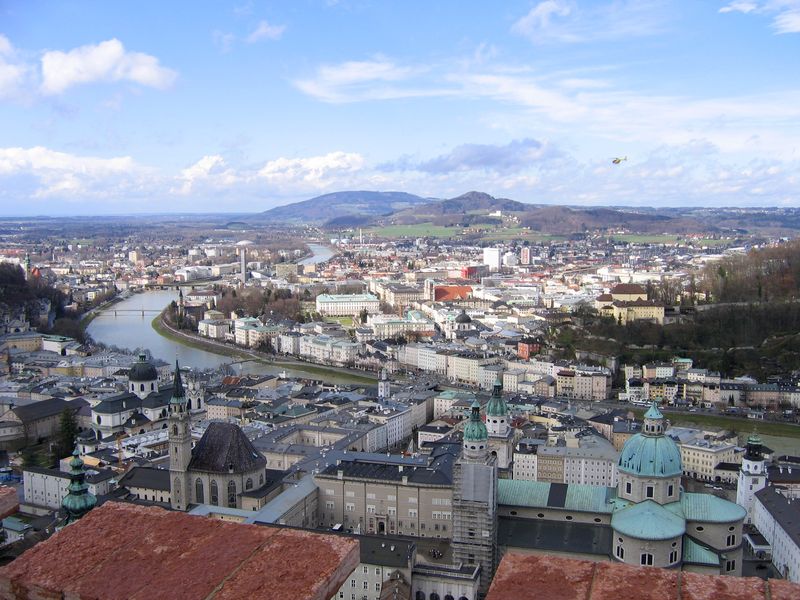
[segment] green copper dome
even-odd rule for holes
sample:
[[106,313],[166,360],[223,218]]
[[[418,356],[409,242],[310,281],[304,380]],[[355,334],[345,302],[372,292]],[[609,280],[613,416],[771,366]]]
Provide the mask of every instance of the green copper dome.
[[682,467],[680,451],[676,443],[670,438],[664,435],[663,416],[654,402],[644,416],[643,432],[635,435],[626,442],[620,454],[618,465],[618,471],[632,475],[646,477],[673,477],[682,475]]
[[86,474],[84,468],[84,462],[82,461],[76,448],[73,453],[73,457],[70,463],[70,483],[68,487],[68,493],[62,501],[62,507],[67,511],[67,522],[70,523],[78,519],[96,506],[97,500],[95,496],[88,491],[88,486],[85,481]]
[[471,414],[469,422],[466,425],[464,429],[464,441],[479,442],[488,440],[488,434],[486,426],[482,420],[480,414],[480,405],[476,399],[471,406]]
[[507,416],[508,408],[502,396],[502,383],[499,374],[493,386],[493,391],[486,408],[486,416],[499,417]]

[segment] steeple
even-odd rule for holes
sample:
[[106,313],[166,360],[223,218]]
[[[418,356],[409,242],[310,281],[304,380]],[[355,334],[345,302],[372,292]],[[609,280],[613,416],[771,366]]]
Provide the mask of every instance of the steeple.
[[503,386],[500,373],[498,375],[493,385],[493,389],[491,397],[487,405],[486,410],[487,417],[506,417],[508,412],[508,408],[506,403],[503,398],[502,394]]
[[79,519],[96,505],[97,501],[96,497],[88,491],[88,485],[85,481],[86,474],[84,468],[84,463],[80,457],[77,446],[75,447],[70,464],[70,483],[68,487],[68,494],[62,501],[62,507],[67,511],[67,524],[71,523]]
[[169,403],[172,405],[186,405],[186,396],[182,381],[180,369],[177,358],[176,361],[173,382],[173,393]]

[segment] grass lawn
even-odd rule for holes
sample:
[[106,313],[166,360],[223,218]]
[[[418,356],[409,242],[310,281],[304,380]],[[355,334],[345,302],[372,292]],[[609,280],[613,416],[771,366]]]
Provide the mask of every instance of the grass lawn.
[[[665,415],[673,425],[704,427],[712,427],[733,430],[740,434],[748,434],[755,431],[761,434],[800,439],[800,426],[787,423],[765,421],[701,413],[694,413],[674,412],[662,409]],[[634,409],[636,417],[640,419],[646,410]]]
[[332,323],[336,323],[340,324],[343,328],[352,328],[354,325],[352,317],[348,316],[343,316],[341,317],[326,317],[324,322]]
[[384,227],[365,230],[364,233],[368,233],[377,237],[393,238],[410,237],[449,237],[460,236],[464,230],[462,227],[448,227],[436,225],[428,222],[408,225],[389,225]]

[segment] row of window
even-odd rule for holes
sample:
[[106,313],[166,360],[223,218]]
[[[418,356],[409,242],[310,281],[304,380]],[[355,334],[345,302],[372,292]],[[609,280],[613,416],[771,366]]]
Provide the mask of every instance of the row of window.
[[[640,565],[645,566],[653,566],[654,562],[654,558],[653,554],[647,553],[640,553]],[[669,565],[674,564],[678,562],[678,550],[671,550],[669,557]],[[624,560],[625,552],[623,545],[617,545],[615,552],[616,556],[621,560]]]
[[[233,480],[229,480],[227,488],[227,506],[231,508],[236,508],[236,499],[237,493],[236,484]],[[205,503],[204,484],[202,478],[197,478],[195,482],[195,491],[196,501],[199,505]],[[213,479],[210,484],[210,504],[215,505],[219,505],[219,492],[217,482]],[[245,485],[245,491],[252,489],[254,484],[252,478],[247,478]],[[259,475],[259,486],[263,485],[264,481],[263,473]]]

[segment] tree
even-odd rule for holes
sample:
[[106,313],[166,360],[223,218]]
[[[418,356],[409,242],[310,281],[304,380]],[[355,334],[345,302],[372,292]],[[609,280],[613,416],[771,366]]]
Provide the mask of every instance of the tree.
[[23,468],[26,468],[38,466],[39,459],[33,447],[27,445],[22,451],[22,464]]
[[58,458],[62,458],[69,455],[73,451],[78,430],[74,412],[70,409],[66,409],[61,413],[57,447]]
[[364,308],[360,311],[359,315],[360,323],[364,325],[367,321],[368,315],[368,311]]

